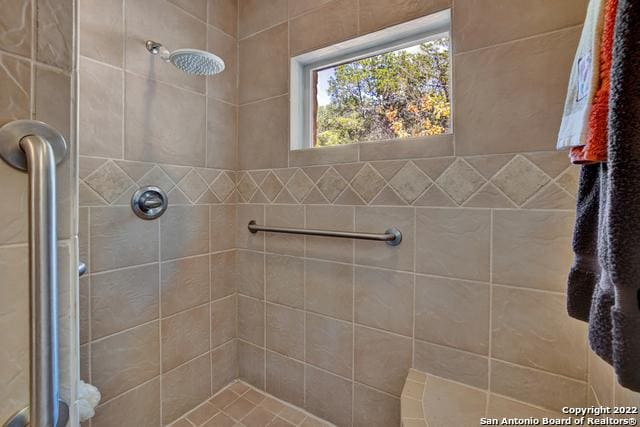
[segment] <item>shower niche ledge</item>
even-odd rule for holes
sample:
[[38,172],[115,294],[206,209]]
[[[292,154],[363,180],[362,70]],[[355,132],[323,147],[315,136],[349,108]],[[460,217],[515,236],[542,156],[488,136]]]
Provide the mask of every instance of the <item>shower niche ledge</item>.
[[475,427],[479,425],[481,418],[549,418],[567,418],[564,414],[522,402],[461,383],[422,372],[411,368],[406,379],[401,396],[401,409],[402,427],[449,427],[453,425],[461,427]]

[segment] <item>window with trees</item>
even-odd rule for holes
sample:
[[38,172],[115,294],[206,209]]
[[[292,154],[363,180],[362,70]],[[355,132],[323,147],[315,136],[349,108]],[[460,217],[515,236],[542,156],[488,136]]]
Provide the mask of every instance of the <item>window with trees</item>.
[[449,133],[451,128],[451,117],[449,12],[445,11],[314,52],[308,53],[292,59],[292,148],[324,147],[365,142],[407,139]]

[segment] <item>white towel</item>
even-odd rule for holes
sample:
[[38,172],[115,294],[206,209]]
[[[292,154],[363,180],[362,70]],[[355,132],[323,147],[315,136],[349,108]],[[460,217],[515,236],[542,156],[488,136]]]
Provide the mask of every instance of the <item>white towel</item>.
[[599,80],[600,54],[600,48],[603,28],[605,0],[590,0],[580,40],[572,67],[562,120],[556,148],[561,150],[576,146],[584,145],[587,136],[589,120],[593,98],[598,88]]
[[88,420],[95,415],[95,408],[98,404],[101,398],[101,394],[96,387],[81,380],[80,380],[78,388],[78,398],[76,402],[78,408],[80,421],[83,422]]

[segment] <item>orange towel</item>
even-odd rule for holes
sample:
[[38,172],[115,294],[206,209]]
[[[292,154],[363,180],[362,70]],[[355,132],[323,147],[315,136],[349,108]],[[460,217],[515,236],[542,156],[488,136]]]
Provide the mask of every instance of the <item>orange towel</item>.
[[599,86],[594,98],[589,120],[587,137],[585,145],[572,148],[570,154],[571,161],[575,164],[587,164],[607,162],[607,134],[610,80],[613,49],[613,38],[618,0],[607,0],[605,7],[604,25],[600,55],[600,77]]

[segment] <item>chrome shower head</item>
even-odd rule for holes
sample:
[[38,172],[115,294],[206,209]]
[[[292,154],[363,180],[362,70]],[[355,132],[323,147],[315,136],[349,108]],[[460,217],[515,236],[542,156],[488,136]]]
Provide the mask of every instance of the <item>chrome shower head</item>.
[[200,75],[212,75],[217,74],[223,71],[225,67],[224,61],[217,56],[209,52],[193,49],[180,49],[170,52],[159,43],[150,40],[146,42],[146,47],[149,52],[155,55],[160,54],[160,56],[165,62],[169,62],[179,69],[189,74]]

